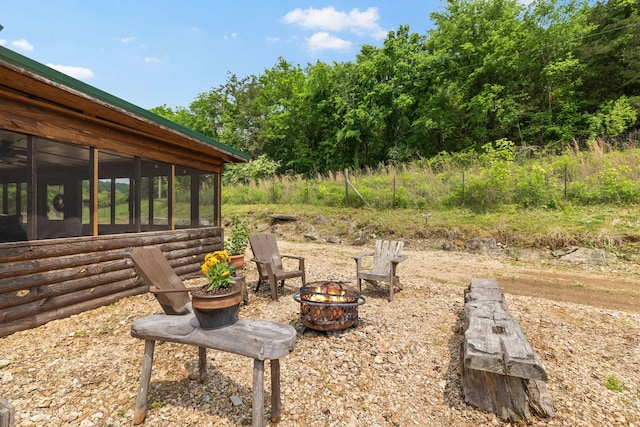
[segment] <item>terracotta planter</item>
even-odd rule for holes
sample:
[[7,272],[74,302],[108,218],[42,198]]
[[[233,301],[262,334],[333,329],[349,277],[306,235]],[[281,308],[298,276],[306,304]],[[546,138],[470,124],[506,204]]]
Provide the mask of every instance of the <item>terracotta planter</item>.
[[236,322],[240,303],[242,299],[241,288],[238,286],[233,286],[228,293],[220,294],[204,294],[191,292],[192,298],[192,305],[194,313],[202,329],[215,329],[230,325]]
[[242,254],[238,255],[230,255],[230,263],[235,266],[237,270],[243,269],[244,267],[245,254]]

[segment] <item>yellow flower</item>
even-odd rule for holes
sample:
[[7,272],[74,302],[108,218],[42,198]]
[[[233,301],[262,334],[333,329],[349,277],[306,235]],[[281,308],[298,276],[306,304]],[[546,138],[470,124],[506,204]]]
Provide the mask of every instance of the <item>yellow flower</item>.
[[208,281],[207,290],[212,290],[216,288],[226,288],[235,282],[233,275],[236,268],[230,264],[230,258],[227,251],[221,250],[208,253],[204,257],[204,261],[201,267],[201,271]]
[[226,250],[222,250],[220,251],[215,251],[213,254],[213,256],[219,260],[228,260],[229,258],[228,252]]

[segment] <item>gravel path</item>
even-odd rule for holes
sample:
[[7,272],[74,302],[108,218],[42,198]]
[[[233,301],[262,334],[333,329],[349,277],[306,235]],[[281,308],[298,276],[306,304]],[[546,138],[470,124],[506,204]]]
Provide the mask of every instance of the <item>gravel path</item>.
[[[392,304],[387,301],[384,290],[369,286],[364,288],[365,304],[359,308],[359,324],[336,337],[308,330],[298,336],[295,350],[282,361],[282,426],[485,426],[508,425],[494,416],[466,405],[462,400],[458,351],[461,342],[460,323],[464,289],[472,277],[512,278],[539,268],[544,277],[572,273],[605,284],[614,274],[610,269],[572,270],[572,266],[533,265],[495,257],[438,251],[406,249],[409,259],[398,268],[405,289],[396,293]],[[146,294],[0,339],[0,395],[16,407],[16,426],[131,426],[144,343],[130,336],[130,324],[137,318],[162,311],[154,298]],[[640,426],[640,313],[505,292],[508,307],[519,323],[549,375],[548,388],[556,407],[556,416],[548,420],[533,420],[533,426]],[[202,385],[197,380],[197,348],[164,342],[156,347],[146,426],[242,426],[251,424],[252,361],[244,357],[209,351],[209,383]],[[279,241],[281,253],[305,256],[308,281],[331,279],[355,280],[355,263],[349,257],[365,250],[361,247],[329,244]],[[279,302],[270,301],[267,286],[254,293],[257,272],[252,264],[245,272],[250,286],[250,304],[241,308],[240,317],[279,321],[299,328],[299,305],[291,298],[300,281],[293,278],[280,292]],[[624,278],[632,295],[640,290],[637,271],[629,271]],[[605,385],[615,379],[623,391],[612,391]],[[244,404],[233,408],[229,397],[238,396]],[[266,383],[265,398],[268,418],[270,393]]]

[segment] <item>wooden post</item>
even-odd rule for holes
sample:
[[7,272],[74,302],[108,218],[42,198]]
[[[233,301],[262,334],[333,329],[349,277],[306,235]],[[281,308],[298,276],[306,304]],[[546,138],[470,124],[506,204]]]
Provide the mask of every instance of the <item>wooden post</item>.
[[392,195],[392,208],[395,208],[396,190],[396,179],[395,168],[394,170],[393,182]]
[[270,363],[271,375],[271,422],[276,423],[280,422],[281,412],[280,384],[280,363],[279,359],[271,359]]
[[27,223],[28,230],[27,232],[29,240],[37,239],[37,217],[38,207],[37,198],[38,186],[37,171],[35,155],[35,144],[33,144],[33,136],[28,134],[27,139],[27,203]]
[[252,414],[252,427],[263,427],[264,409],[264,360],[254,359],[253,380],[253,391]]
[[15,409],[13,405],[8,401],[0,397],[0,427],[13,427],[15,422]]
[[564,168],[564,200],[567,200],[567,166],[565,163]]
[[349,203],[349,194],[348,196],[349,180],[348,169],[346,169],[344,170],[345,176],[345,207],[348,207]]
[[147,396],[150,382],[155,344],[155,340],[145,340],[145,346],[142,367],[141,377],[138,392],[133,422],[134,425],[141,424],[146,417],[147,407]]
[[206,347],[201,347],[200,345],[199,350],[199,381],[202,383],[206,383],[208,379],[207,370],[207,364],[206,357],[207,351]]
[[175,230],[175,165],[171,164],[168,178],[167,199],[168,219],[169,229],[171,230]]

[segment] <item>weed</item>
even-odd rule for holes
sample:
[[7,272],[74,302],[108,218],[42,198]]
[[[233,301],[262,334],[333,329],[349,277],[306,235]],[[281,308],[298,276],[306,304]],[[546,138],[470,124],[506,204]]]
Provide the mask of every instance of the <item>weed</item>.
[[156,401],[152,402],[151,402],[149,406],[150,409],[155,409],[160,408],[164,406],[164,402]]
[[609,376],[604,384],[606,388],[612,391],[619,392],[623,392],[626,388],[620,383],[618,379],[613,376]]

